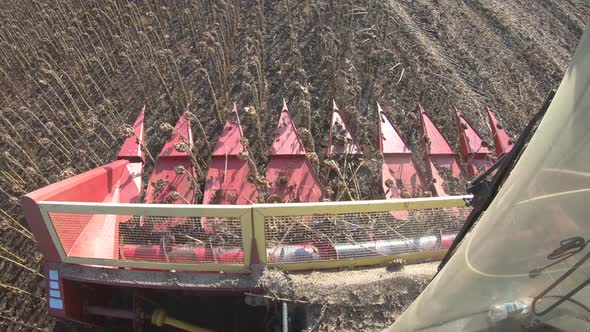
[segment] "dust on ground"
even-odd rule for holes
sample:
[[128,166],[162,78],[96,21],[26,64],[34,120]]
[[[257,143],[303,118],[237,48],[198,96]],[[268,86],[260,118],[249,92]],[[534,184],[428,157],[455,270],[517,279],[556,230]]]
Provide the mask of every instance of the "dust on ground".
[[300,324],[308,331],[378,331],[390,325],[420,293],[430,281],[435,274],[438,263],[431,262],[427,263],[397,266],[393,269],[387,266],[358,269],[345,269],[334,271],[294,272],[289,273],[279,270],[265,270],[261,280],[269,296],[299,301],[307,314],[306,320]]

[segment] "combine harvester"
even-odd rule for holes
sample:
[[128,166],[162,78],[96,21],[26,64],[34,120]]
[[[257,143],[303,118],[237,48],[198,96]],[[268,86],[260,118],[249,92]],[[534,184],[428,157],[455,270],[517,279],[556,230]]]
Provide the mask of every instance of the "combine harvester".
[[[392,122],[378,105],[378,146],[383,155],[382,182],[385,200],[369,201],[329,202],[284,102],[274,135],[265,179],[260,175],[250,155],[249,145],[243,134],[238,112],[235,105],[213,150],[209,169],[203,174],[195,168],[189,106],[170,133],[149,178],[145,199],[141,202],[145,136],[144,123],[145,107],[133,125],[125,131],[127,136],[116,161],[22,196],[22,205],[27,221],[44,256],[49,313],[61,319],[102,326],[114,319],[128,319],[136,331],[148,327],[168,325],[191,331],[204,331],[193,324],[216,330],[228,329],[229,321],[213,314],[190,315],[181,321],[168,316],[163,306],[175,316],[187,308],[177,308],[181,297],[222,299],[229,294],[243,298],[266,291],[260,280],[266,267],[279,267],[287,271],[303,271],[384,264],[403,257],[408,263],[442,259],[469,211],[470,196],[449,196],[444,186],[450,175],[460,182],[466,177],[458,158],[423,109],[419,107],[424,136],[424,157],[428,178],[423,176],[413,154]],[[474,128],[457,111],[463,157],[472,176],[489,166],[489,151]],[[334,102],[327,155],[334,157],[360,157],[362,153]],[[488,109],[498,156],[507,153],[511,146],[509,138]],[[284,319],[286,301],[275,312]],[[199,187],[199,177],[205,177],[204,189]]]

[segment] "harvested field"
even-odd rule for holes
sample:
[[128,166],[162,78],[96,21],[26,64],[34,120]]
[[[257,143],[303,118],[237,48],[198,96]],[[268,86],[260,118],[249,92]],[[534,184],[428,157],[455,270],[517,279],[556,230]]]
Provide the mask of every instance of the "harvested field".
[[[143,105],[146,105],[147,149],[156,157],[168,136],[160,129],[164,123],[174,124],[189,102],[194,117],[195,160],[201,169],[207,169],[211,151],[233,103],[236,101],[254,159],[262,175],[267,164],[273,130],[276,126],[283,97],[286,100],[297,127],[302,130],[308,152],[317,152],[323,186],[334,186],[334,199],[376,199],[384,197],[379,185],[380,158],[378,151],[376,102],[378,101],[398,127],[421,163],[419,114],[414,111],[419,101],[456,149],[458,145],[453,107],[455,104],[479,131],[490,140],[483,111],[485,105],[490,106],[513,138],[537,110],[549,90],[558,86],[590,15],[590,3],[584,0],[4,0],[0,5],[0,331],[51,330],[54,321],[47,314],[43,278],[39,273],[43,258],[27,228],[19,204],[18,196],[113,160],[124,138],[119,129],[124,124],[132,123]],[[335,98],[350,130],[366,153],[356,181],[361,183],[354,192],[344,194],[343,187],[357,188],[353,182],[339,185],[325,158],[332,98]],[[329,311],[322,330],[379,328],[395,319],[391,312],[374,325],[354,325],[349,321],[365,317],[355,311]],[[147,160],[144,183],[147,182],[154,160]],[[412,300],[407,297],[394,312],[398,312]],[[352,178],[349,169],[342,169],[344,179]],[[349,320],[341,325],[330,325],[329,322]]]

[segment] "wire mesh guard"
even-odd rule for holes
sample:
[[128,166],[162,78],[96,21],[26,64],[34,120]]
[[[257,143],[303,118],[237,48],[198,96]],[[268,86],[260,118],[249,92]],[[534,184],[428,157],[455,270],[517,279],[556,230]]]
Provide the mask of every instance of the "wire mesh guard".
[[[210,264],[237,264],[244,263],[244,256],[240,218],[153,216],[67,213],[54,213],[49,213],[52,224],[66,256],[70,257],[163,263]],[[211,226],[208,233],[202,227],[203,222]]]
[[464,208],[445,208],[381,212],[329,214],[317,214],[281,217],[265,216],[265,233],[267,253],[267,260],[269,264],[351,259],[398,255],[404,253],[445,249],[449,247],[466,218],[470,209]]

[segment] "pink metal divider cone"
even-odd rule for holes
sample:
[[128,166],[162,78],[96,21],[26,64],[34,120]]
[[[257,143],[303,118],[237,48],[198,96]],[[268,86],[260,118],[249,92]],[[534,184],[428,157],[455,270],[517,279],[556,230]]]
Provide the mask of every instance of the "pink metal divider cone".
[[[394,199],[407,198],[421,196],[424,191],[425,185],[423,177],[416,162],[413,157],[412,152],[407,146],[396,128],[389,120],[379,104],[377,104],[378,112],[378,143],[380,151],[383,155],[383,160],[381,176],[383,190],[385,194],[385,199]],[[403,219],[407,219],[409,212],[400,210],[392,212],[395,217]]]
[[[163,203],[170,204],[192,204],[196,203],[196,199],[197,187],[195,170],[192,164],[191,157],[193,142],[192,132],[189,121],[184,114],[179,119],[171,134],[170,139],[166,142],[161,151],[153,171],[150,177],[145,199],[145,203],[152,203],[159,204]],[[164,231],[180,222],[184,218],[172,218],[161,224],[154,225],[155,230]]]
[[[248,159],[249,152],[242,143],[243,133],[235,103],[229,119],[225,124],[223,131],[214,148],[212,155],[212,159],[207,173],[204,193],[203,204],[251,204],[258,202],[258,194],[256,186],[254,182],[252,170]],[[214,221],[210,218],[202,218],[201,223],[204,230],[208,233],[214,232]]]
[[142,177],[143,164],[145,160],[145,153],[143,146],[145,139],[145,127],[144,123],[145,113],[145,106],[144,106],[135,121],[133,127],[133,136],[127,137],[121,148],[117,158],[119,160],[128,160],[130,164],[127,164],[127,172],[125,172],[125,178],[121,178],[120,183],[119,202],[137,203],[140,202],[140,194],[142,190]]
[[474,177],[483,171],[487,170],[493,164],[487,142],[483,141],[481,137],[473,127],[455,106],[454,108],[457,118],[457,124],[460,137],[461,156],[467,165],[467,170],[470,176]]
[[448,175],[463,182],[465,181],[464,172],[458,160],[457,156],[452,149],[447,141],[433,123],[420,104],[417,105],[420,112],[423,136],[424,152],[424,156],[427,170],[433,183],[432,186],[437,196],[446,196],[450,195],[445,190],[443,184],[445,181],[438,171],[437,167],[446,169],[449,173]]
[[127,138],[122,145],[118,155],[117,159],[125,159],[141,163],[145,160],[145,153],[142,148],[143,143],[145,134],[144,120],[145,114],[145,105],[142,109],[133,126],[134,135]]
[[327,156],[359,156],[363,153],[350,133],[339,111],[335,101],[333,99],[333,107],[329,135],[328,148]]
[[509,152],[513,148],[513,143],[512,141],[504,129],[499,123],[489,107],[486,107],[486,111],[488,116],[492,133],[494,140],[496,155],[498,158]]
[[185,204],[191,204],[195,202],[195,189],[192,179],[195,179],[195,172],[191,162],[192,137],[192,133],[189,120],[183,114],[176,124],[171,134],[171,138],[166,142],[162,149],[150,178],[145,201],[147,203],[162,203]]
[[287,106],[284,100],[283,105],[278,125],[274,132],[273,142],[270,152],[270,159],[266,174],[266,179],[268,183],[269,202],[316,202],[321,200],[323,196],[323,190],[318,177],[307,158],[307,154],[297,131],[288,112]]

